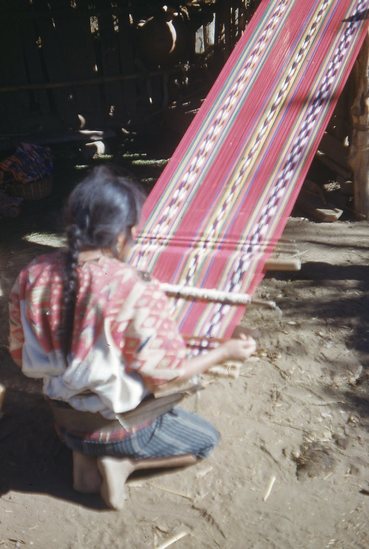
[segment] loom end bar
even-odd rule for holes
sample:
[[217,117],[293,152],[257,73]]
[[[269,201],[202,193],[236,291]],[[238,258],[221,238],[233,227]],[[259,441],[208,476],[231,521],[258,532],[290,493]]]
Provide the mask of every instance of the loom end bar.
[[254,305],[255,305],[272,309],[276,311],[281,317],[282,315],[282,311],[275,302],[270,300],[252,299],[250,303]]
[[301,270],[301,262],[300,258],[296,257],[290,258],[278,258],[273,256],[265,262],[264,267],[264,272],[271,271],[297,271]]

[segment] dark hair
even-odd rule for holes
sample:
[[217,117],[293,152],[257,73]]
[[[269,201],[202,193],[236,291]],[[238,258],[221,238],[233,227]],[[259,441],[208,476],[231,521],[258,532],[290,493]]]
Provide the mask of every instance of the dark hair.
[[77,269],[79,253],[84,250],[103,249],[109,249],[114,256],[118,258],[117,242],[119,235],[124,234],[130,241],[132,227],[138,223],[144,196],[142,192],[130,177],[120,175],[115,171],[106,167],[99,167],[94,169],[82,182],[77,185],[70,195],[67,204],[65,214],[67,245],[63,299],[64,318],[63,327],[63,345],[65,357],[67,357],[71,347],[74,313],[77,290]]

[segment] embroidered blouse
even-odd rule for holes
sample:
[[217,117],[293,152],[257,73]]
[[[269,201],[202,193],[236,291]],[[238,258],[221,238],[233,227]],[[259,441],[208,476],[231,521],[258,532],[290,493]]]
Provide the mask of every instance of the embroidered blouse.
[[43,378],[43,391],[49,398],[63,400],[79,411],[99,412],[109,419],[120,413],[136,408],[151,388],[172,380],[181,375],[186,352],[185,344],[174,321],[170,317],[168,300],[156,280],[147,281],[131,266],[110,257],[104,256],[80,263],[77,270],[78,286],[71,351],[66,361],[62,351],[62,298],[64,263],[64,253],[60,251],[39,257],[22,270],[15,283],[10,296],[10,352],[13,358],[22,368],[24,374],[33,378]]

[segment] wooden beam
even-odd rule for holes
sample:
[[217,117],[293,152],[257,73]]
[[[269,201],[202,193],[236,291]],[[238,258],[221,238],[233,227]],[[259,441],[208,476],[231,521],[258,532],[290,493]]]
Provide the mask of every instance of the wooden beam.
[[264,272],[273,271],[299,271],[301,268],[301,262],[296,244],[296,242],[292,240],[286,240],[277,244],[275,250],[269,258],[264,265]]
[[[42,83],[34,84],[30,84],[10,85],[0,86],[0,93],[4,93],[20,91],[53,89],[82,86],[91,86],[109,83],[135,79],[139,78],[143,79],[159,75],[169,74],[168,70],[158,70],[154,71],[142,71],[129,74],[89,79]],[[175,74],[180,72],[180,70],[171,70],[170,74]]]
[[354,100],[351,108],[352,126],[353,126],[348,161],[353,173],[354,189],[354,208],[356,215],[360,218],[364,218],[369,219],[369,156],[368,152],[369,148],[369,80],[368,76],[369,62],[369,36],[368,33],[353,69],[351,77],[353,82],[354,94]]
[[301,261],[299,257],[277,256],[272,256],[265,262],[264,269],[265,272],[274,271],[297,271],[301,270]]

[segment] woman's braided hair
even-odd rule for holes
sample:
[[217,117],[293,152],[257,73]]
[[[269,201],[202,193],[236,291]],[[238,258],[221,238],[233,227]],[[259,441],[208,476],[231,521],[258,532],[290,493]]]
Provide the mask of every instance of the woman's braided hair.
[[63,327],[63,350],[66,358],[69,354],[72,342],[75,304],[78,290],[78,277],[77,272],[78,258],[80,251],[99,249],[110,250],[113,255],[118,258],[117,242],[120,235],[124,234],[127,240],[131,239],[131,229],[138,223],[144,196],[132,179],[126,176],[122,176],[112,169],[104,167],[98,167],[93,170],[72,192],[68,200],[65,215],[67,243],[63,297],[63,308],[64,312]]

